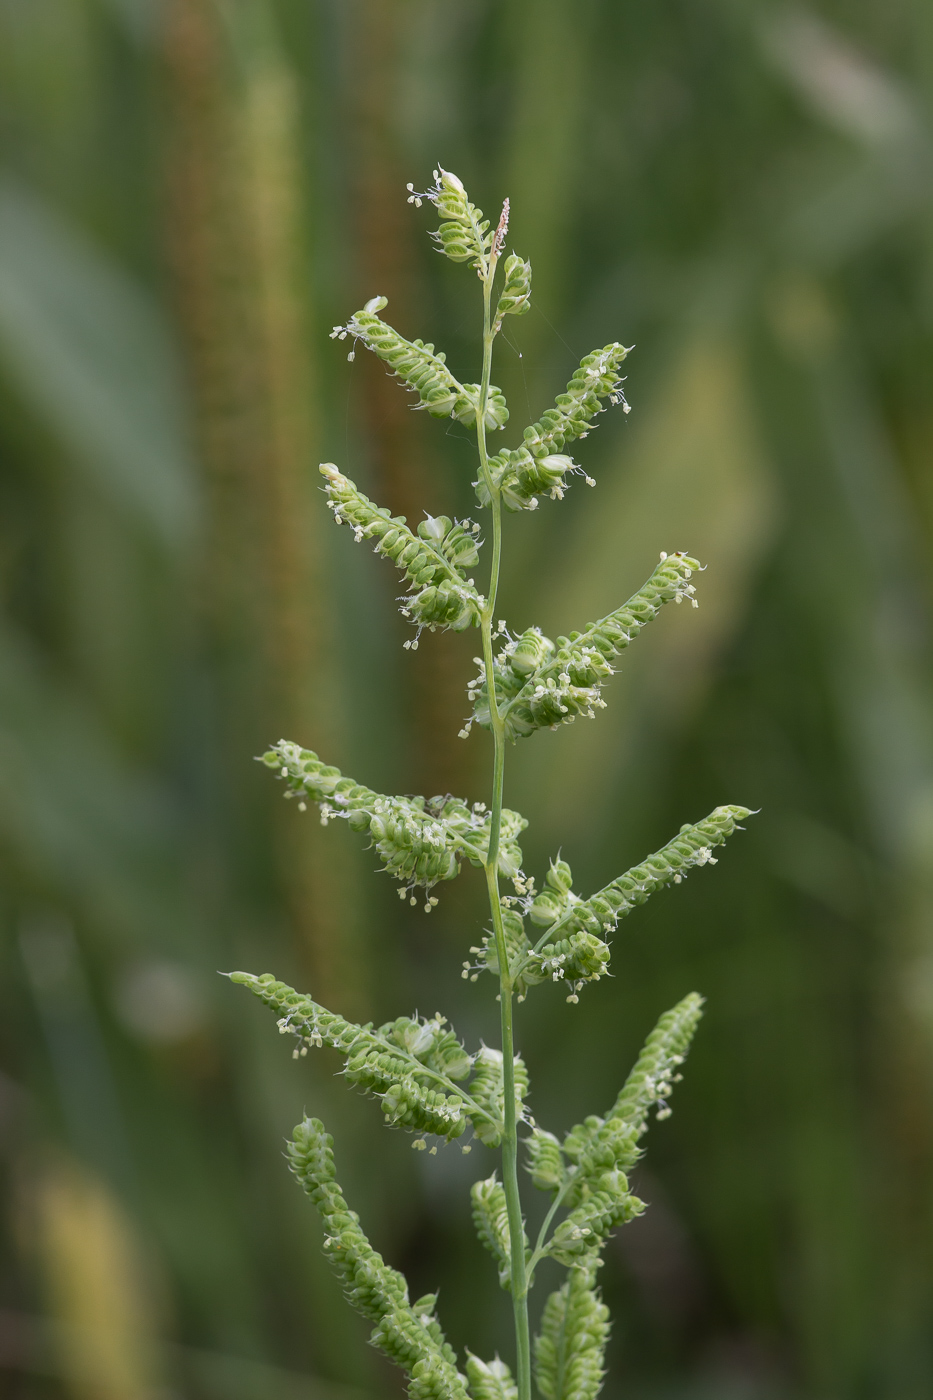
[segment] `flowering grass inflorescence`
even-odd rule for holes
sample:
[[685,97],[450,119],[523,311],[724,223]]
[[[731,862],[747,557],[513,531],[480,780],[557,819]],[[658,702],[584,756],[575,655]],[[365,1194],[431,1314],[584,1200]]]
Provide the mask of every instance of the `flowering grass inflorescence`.
[[[502,1046],[468,1050],[443,1018],[400,1017],[377,1028],[350,1022],[266,974],[232,973],[275,1012],[281,1034],[294,1036],[296,1058],[324,1044],[341,1052],[346,1080],[378,1100],[387,1123],[415,1133],[414,1147],[429,1150],[469,1135],[502,1152],[501,1170],[475,1183],[471,1194],[474,1223],[511,1298],[515,1328],[515,1367],[467,1354],[463,1371],[435,1316],[436,1295],[410,1302],[405,1280],[373,1250],[337,1184],[331,1139],[317,1118],[300,1123],[288,1148],[290,1166],[325,1221],[325,1249],[352,1305],[373,1323],[372,1340],[406,1372],[414,1400],[530,1400],[533,1373],[543,1400],[594,1400],[602,1381],[609,1318],[596,1282],[608,1235],[645,1209],[628,1183],[651,1112],[663,1119],[701,1013],[702,999],[693,992],[661,1017],[606,1117],[591,1115],[560,1138],[537,1125],[527,1110],[528,1073],[513,1044],[513,1005],[544,980],[565,982],[570,1003],[609,969],[609,937],[623,918],[657,892],[716,859],[713,853],[750,813],[744,806],[721,806],[587,899],[575,893],[568,862],[553,860],[540,889],[523,869],[518,837],[528,822],[503,806],[505,744],[605,708],[601,690],[617,659],[668,602],[696,601],[692,578],[701,565],[685,553],[665,553],[649,579],[629,600],[593,624],[551,641],[537,626],[514,634],[496,612],[504,510],[532,510],[544,496],[559,500],[579,466],[563,449],[586,435],[608,403],[626,404],[619,370],[629,350],[616,342],[586,356],[552,409],[524,430],[522,444],[489,456],[485,435],[508,424],[506,400],[490,381],[493,344],[505,318],[529,309],[531,266],[515,252],[503,257],[508,229],[508,200],[494,230],[455,176],[440,168],[428,193],[410,192],[411,204],[433,203],[442,219],[433,236],[441,253],[476,270],[484,293],[481,382],[461,383],[432,345],[405,339],[380,317],[386,298],[375,297],[332,335],[362,342],[418,397],[416,408],[475,427],[478,452],[477,501],[491,516],[491,561],[485,594],[474,583],[482,542],[476,522],[428,516],[415,527],[372,502],[332,463],[320,467],[333,517],[401,570],[408,588],[399,609],[418,629],[406,646],[417,646],[421,630],[478,628],[483,642],[478,675],[468,688],[472,711],[460,734],[467,736],[474,721],[493,735],[493,783],[489,804],[450,797],[386,796],[358,783],[295,742],[282,740],[263,757],[302,811],[315,802],[323,823],[339,817],[365,838],[411,905],[435,906],[434,886],[457,876],[464,861],[485,871],[492,925],[461,973],[474,982],[486,971],[497,980]],[[567,1279],[546,1301],[537,1338],[529,1336],[528,1296],[539,1262],[547,1257],[568,1269]],[[533,1246],[527,1233],[519,1182],[519,1146],[534,1186],[552,1198]],[[503,263],[499,296],[493,301],[500,259]]]

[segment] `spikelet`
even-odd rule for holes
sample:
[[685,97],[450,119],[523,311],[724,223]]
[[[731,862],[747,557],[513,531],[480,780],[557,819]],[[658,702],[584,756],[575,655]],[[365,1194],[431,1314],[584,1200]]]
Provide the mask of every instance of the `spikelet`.
[[392,516],[387,509],[378,507],[330,462],[319,466],[326,483],[326,495],[337,522],[351,525],[357,542],[373,539],[375,551],[394,562],[403,572],[411,591],[400,601],[404,612],[420,627],[432,629],[443,627],[458,631],[479,623],[484,600],[461,570],[478,564],[476,533],[479,527],[470,527],[470,522],[452,522],[447,516],[429,517],[420,523],[416,534],[407,527],[404,516]]
[[522,259],[519,255],[512,253],[506,260],[504,267],[505,281],[498,300],[493,326],[494,333],[500,328],[505,315],[509,314],[520,315],[526,313],[530,306],[532,272],[530,263]]
[[247,987],[278,1015],[280,1033],[293,1035],[300,1043],[295,1053],[327,1044],[345,1056],[345,1075],[348,1081],[379,1098],[389,1124],[451,1140],[461,1136],[470,1123],[493,1135],[501,1132],[501,1108],[497,1117],[456,1084],[468,1076],[473,1062],[452,1031],[445,1031],[443,1018],[401,1018],[374,1031],[371,1024],[357,1025],[332,1012],[266,973],[260,976],[235,971],[230,980]]
[[[701,567],[696,560],[682,553],[661,556],[661,561],[642,588],[618,609],[581,631],[552,641],[533,628],[516,640],[507,642],[495,658],[494,673],[498,708],[509,736],[514,740],[546,727],[554,728],[581,715],[592,719],[596,709],[606,707],[599,693],[603,683],[613,672],[612,662],[658,614],[666,603],[688,600],[695,604],[695,588],[689,581],[693,572]],[[479,676],[468,688],[474,703],[473,720],[487,729],[491,724],[485,676]]]
[[483,278],[487,275],[495,236],[481,210],[470,202],[462,183],[456,175],[440,167],[433,171],[435,186],[425,193],[415,192],[412,185],[407,186],[410,192],[409,201],[419,207],[425,198],[434,204],[443,221],[438,230],[431,234],[441,252],[455,262],[469,262]]
[[[309,799],[320,804],[322,824],[335,817],[345,817],[353,830],[369,832],[374,847],[386,870],[408,891],[420,886],[429,891],[436,883],[456,877],[463,859],[481,867],[488,851],[491,815],[482,803],[471,806],[449,795],[430,799],[381,795],[342,775],[338,768],[325,765],[314,752],[283,740],[261,758],[288,786],[287,796],[298,797],[300,805]],[[506,878],[514,878],[521,870],[522,854],[516,838],[528,822],[517,813],[504,809],[502,815],[498,868]]]
[[[563,886],[549,873],[546,888],[530,903],[529,916],[536,925],[561,933],[563,940],[582,931],[595,936],[612,931],[621,919],[659,890],[672,883],[680,883],[691,869],[716,863],[712,848],[725,842],[752,812],[744,807],[730,805],[719,807],[698,823],[682,825],[680,832],[669,843],[586,900],[574,895],[568,884]],[[537,955],[543,959],[551,943]],[[569,872],[566,862],[560,864]]]
[[525,1141],[528,1158],[527,1168],[537,1189],[552,1192],[556,1192],[563,1188],[567,1180],[567,1170],[563,1157],[561,1145],[555,1135],[540,1128],[535,1128],[532,1133]]
[[545,1306],[540,1331],[534,1342],[535,1376],[538,1388],[546,1400],[594,1400],[600,1389],[604,1373],[604,1353],[609,1331],[608,1311],[595,1287],[595,1266],[574,1267],[562,1287],[550,1295]]
[[[547,410],[540,420],[524,430],[522,445],[516,449],[506,449],[490,459],[491,478],[501,492],[503,503],[511,510],[534,509],[543,493],[560,500],[568,484],[567,475],[583,471],[562,449],[568,442],[585,437],[594,425],[592,419],[605,408],[604,400],[622,405],[628,413],[618,371],[629,350],[616,342],[586,356],[568,384],[565,393],[558,395],[554,408]],[[488,505],[488,492],[481,481],[475,484],[480,504]],[[517,283],[523,276],[516,267],[515,276]]]
[[296,1129],[286,1151],[291,1169],[319,1210],[325,1229],[324,1249],[352,1306],[376,1325],[370,1339],[411,1376],[410,1394],[418,1400],[467,1400],[467,1380],[458,1370],[455,1356],[434,1316],[435,1295],[428,1295],[411,1306],[404,1277],[385,1263],[366,1238],[355,1212],[350,1211],[336,1179],[332,1139],[318,1119],[305,1119]]
[[[480,385],[462,384],[448,371],[444,352],[435,352],[433,345],[420,340],[408,341],[377,314],[387,305],[387,298],[380,296],[372,299],[344,325],[334,327],[330,337],[344,339],[348,336],[360,341],[383,361],[394,375],[419,397],[417,408],[426,410],[431,416],[441,418],[451,417],[468,426],[475,426],[480,400]],[[503,428],[509,417],[505,399],[498,387],[491,385],[488,390],[483,422],[487,431]]]
[[[471,1095],[475,1103],[487,1112],[487,1120],[477,1120],[474,1116],[474,1130],[478,1138],[487,1146],[497,1147],[501,1141],[501,1127],[504,1115],[503,1055],[501,1051],[483,1045],[474,1058],[474,1076],[470,1086]],[[514,1056],[515,1112],[517,1122],[525,1120],[524,1100],[528,1091],[528,1077],[526,1067],[519,1056]]]
[[494,1361],[486,1363],[467,1351],[466,1369],[470,1393],[474,1400],[517,1400],[518,1389],[507,1364],[496,1357]]
[[[508,1290],[510,1286],[510,1235],[506,1197],[504,1189],[494,1173],[490,1178],[474,1183],[471,1189],[472,1212],[474,1225],[481,1242],[497,1261],[500,1286]],[[528,1243],[527,1237],[523,1237],[526,1250]]]

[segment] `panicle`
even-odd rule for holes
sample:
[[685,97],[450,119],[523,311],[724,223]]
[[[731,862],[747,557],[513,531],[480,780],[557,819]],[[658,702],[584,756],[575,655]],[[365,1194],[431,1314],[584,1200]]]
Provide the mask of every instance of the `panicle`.
[[319,1119],[307,1118],[297,1127],[286,1151],[291,1169],[319,1210],[325,1229],[324,1250],[341,1282],[349,1303],[376,1326],[370,1339],[410,1375],[410,1394],[418,1400],[467,1400],[467,1381],[457,1368],[455,1356],[434,1316],[435,1295],[427,1295],[411,1306],[404,1277],[389,1266],[371,1246],[360,1225],[359,1217],[349,1209],[336,1179],[332,1139]]
[[[619,368],[631,349],[613,343],[586,356],[553,407],[545,412],[539,421],[525,428],[522,445],[515,449],[505,449],[489,460],[492,480],[502,493],[503,504],[512,511],[536,508],[539,496],[546,494],[555,499],[562,499],[569,473],[583,472],[563,450],[567,443],[586,436],[594,426],[593,419],[606,408],[604,400],[621,404],[628,413]],[[480,504],[488,505],[488,492],[481,481],[475,484]],[[527,271],[528,291],[530,295],[530,266],[523,264]],[[515,268],[517,286],[525,276]],[[527,297],[521,309],[527,309]]]
[[[696,560],[683,553],[665,555],[644,585],[623,606],[581,631],[552,641],[535,628],[507,642],[494,660],[494,675],[498,708],[510,739],[525,738],[541,728],[555,728],[581,715],[593,719],[596,709],[606,707],[599,692],[603,683],[613,672],[612,662],[650,622],[658,617],[664,604],[689,600],[695,604],[692,574],[701,567]],[[491,724],[487,685],[484,674],[470,684],[474,705],[473,720],[487,729]]]
[[566,1282],[548,1298],[542,1318],[541,1330],[534,1343],[535,1377],[538,1388],[546,1400],[594,1400],[600,1390],[604,1374],[604,1354],[609,1332],[608,1312],[595,1285],[596,1263],[588,1259],[583,1265],[572,1268]]
[[[342,775],[338,768],[324,764],[314,752],[283,739],[261,758],[288,786],[288,796],[298,797],[300,806],[307,798],[319,804],[323,822],[343,816],[354,831],[367,832],[387,872],[408,891],[420,886],[429,890],[437,883],[457,876],[462,859],[481,867],[488,852],[491,817],[484,804],[469,806],[462,800],[448,795],[431,798],[381,795]],[[503,809],[498,866],[503,875],[511,880],[521,868],[522,854],[516,839],[528,822],[517,813]]]
[[[508,1290],[510,1286],[510,1235],[506,1197],[504,1189],[494,1173],[490,1178],[474,1183],[471,1189],[472,1211],[474,1226],[481,1243],[492,1254],[498,1265],[500,1286]],[[528,1242],[526,1237],[523,1243],[527,1249]]]
[[468,1352],[466,1364],[470,1393],[474,1400],[517,1400],[518,1389],[507,1364],[497,1357],[494,1361],[486,1363]]
[[419,523],[416,533],[409,529],[404,516],[392,516],[386,508],[378,507],[330,462],[319,466],[326,483],[325,490],[337,523],[346,523],[353,529],[356,541],[373,540],[375,551],[400,567],[411,589],[400,601],[405,614],[420,627],[463,630],[471,625],[478,626],[485,600],[462,571],[479,563],[477,529],[470,521],[454,522],[446,516],[430,517]]

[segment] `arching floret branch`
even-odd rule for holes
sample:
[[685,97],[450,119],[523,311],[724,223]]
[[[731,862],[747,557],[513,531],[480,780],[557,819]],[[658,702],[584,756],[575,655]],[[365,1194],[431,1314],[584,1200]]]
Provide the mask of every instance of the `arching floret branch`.
[[[714,854],[751,813],[745,806],[721,806],[587,898],[575,893],[569,863],[554,859],[539,888],[523,867],[519,838],[528,822],[503,804],[506,743],[605,709],[601,688],[630,642],[672,602],[696,605],[694,576],[701,566],[686,552],[664,554],[648,580],[627,602],[579,631],[551,640],[537,626],[514,634],[498,610],[503,511],[533,510],[542,494],[560,501],[573,473],[588,476],[566,450],[587,437],[598,414],[614,403],[628,413],[620,370],[629,351],[617,341],[586,355],[554,406],[524,430],[520,445],[490,455],[486,437],[509,421],[504,398],[491,382],[494,343],[506,317],[529,310],[532,267],[507,247],[509,200],[494,226],[469,199],[460,178],[439,167],[429,191],[409,194],[416,208],[428,200],[441,218],[433,237],[440,253],[475,270],[483,289],[480,381],[462,383],[433,344],[406,339],[380,317],[386,298],[376,296],[332,334],[371,350],[432,417],[455,419],[477,432],[476,494],[490,525],[430,514],[414,525],[373,502],[332,462],[320,467],[333,518],[402,572],[401,612],[418,630],[404,645],[414,650],[423,629],[479,630],[479,672],[467,690],[473,711],[460,732],[466,738],[474,722],[492,735],[492,782],[488,800],[382,794],[347,776],[296,741],[280,740],[262,757],[302,812],[315,803],[323,823],[339,818],[361,836],[412,906],[435,907],[434,889],[469,865],[484,871],[490,921],[463,961],[462,976],[474,982],[488,972],[497,984],[500,1043],[467,1048],[442,1016],[402,1015],[380,1026],[355,1024],[268,974],[230,974],[272,1010],[297,1059],[326,1046],[341,1057],[345,1081],[376,1101],[388,1126],[411,1132],[415,1149],[470,1151],[471,1139],[500,1152],[499,1167],[471,1187],[473,1221],[509,1299],[514,1325],[514,1366],[467,1353],[462,1366],[439,1326],[434,1293],[410,1302],[406,1281],[373,1249],[337,1183],[332,1141],[319,1119],[305,1118],[288,1146],[289,1164],[325,1223],[325,1250],[350,1302],[372,1325],[371,1340],[404,1370],[413,1400],[530,1400],[533,1376],[543,1400],[594,1400],[603,1380],[609,1323],[596,1280],[609,1236],[646,1208],[629,1184],[650,1116],[663,1120],[700,1017],[702,1000],[692,992],[661,1017],[606,1117],[590,1115],[560,1138],[535,1122],[528,1108],[530,1076],[514,1044],[514,1009],[540,982],[564,982],[569,1003],[608,972],[612,931],[648,898],[718,859]],[[528,1294],[544,1259],[568,1271],[545,1304],[538,1337],[529,1334]],[[526,1226],[520,1186],[520,1148],[533,1185],[551,1198],[532,1245]],[[487,573],[477,586],[483,532],[488,538]]]

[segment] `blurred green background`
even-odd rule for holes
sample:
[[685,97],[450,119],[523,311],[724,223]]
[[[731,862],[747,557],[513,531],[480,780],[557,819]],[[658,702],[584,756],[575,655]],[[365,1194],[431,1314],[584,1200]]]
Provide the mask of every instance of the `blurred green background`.
[[215,971],[268,968],[356,1018],[444,1010],[471,1043],[496,1032],[489,988],[459,980],[483,902],[476,871],[447,887],[431,920],[402,906],[345,829],[302,819],[251,757],[286,734],[383,791],[488,793],[488,739],[457,740],[476,638],[439,636],[406,653],[394,572],[329,525],[314,466],[331,458],[394,511],[469,511],[472,455],[466,430],[425,420],[377,365],[326,339],[331,326],[378,292],[401,331],[441,342],[458,374],[476,378],[477,284],[430,250],[427,216],[404,203],[440,160],[491,214],[512,197],[512,245],[535,267],[534,310],[508,327],[495,372],[513,407],[509,443],[595,344],[635,343],[626,387],[634,412],[603,417],[583,456],[599,487],[507,523],[504,608],[512,624],[561,631],[606,611],[637,588],[664,548],[701,557],[700,610],[671,610],[625,659],[598,721],[521,743],[510,757],[506,801],[532,815],[525,865],[539,875],[559,844],[584,891],[604,882],[721,801],[762,809],[718,864],[627,920],[615,938],[614,975],[571,1007],[545,987],[524,1007],[519,1032],[539,1121],[556,1130],[608,1105],[655,1016],[693,987],[708,996],[707,1014],[670,1122],[655,1126],[637,1187],[652,1208],[614,1241],[602,1281],[615,1318],[607,1395],[632,1400],[918,1400],[933,1390],[933,770],[930,543],[933,532],[933,11],[925,0],[824,0],[818,10],[731,0],[498,0],[0,0],[0,858],[2,862],[0,1374],[5,1394],[35,1400],[364,1400],[401,1393],[325,1269],[315,1214],[286,1174],[281,1141],[306,1107],[332,1126],[347,1191],[376,1243],[422,1292],[441,1284],[441,1317],[454,1344],[510,1355],[508,1306],[469,1227],[468,1183],[491,1169],[484,1149],[417,1154],[340,1082],[327,1055],[294,1066],[268,1015]]

